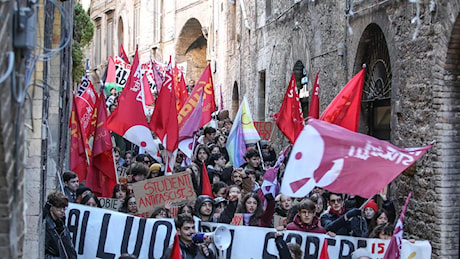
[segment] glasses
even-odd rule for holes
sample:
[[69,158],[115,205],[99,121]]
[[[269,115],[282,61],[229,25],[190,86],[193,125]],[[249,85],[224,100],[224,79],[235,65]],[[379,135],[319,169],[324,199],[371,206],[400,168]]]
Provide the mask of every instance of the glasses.
[[338,203],[340,203],[344,200],[340,198],[336,198],[338,199],[332,199],[329,201],[333,204]]
[[150,162],[150,160],[144,160],[144,163],[149,164]]

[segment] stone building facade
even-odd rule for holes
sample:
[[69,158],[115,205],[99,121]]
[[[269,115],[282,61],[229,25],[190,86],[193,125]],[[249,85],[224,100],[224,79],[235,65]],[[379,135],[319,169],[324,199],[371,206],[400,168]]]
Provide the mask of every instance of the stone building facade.
[[[405,219],[405,236],[432,241],[433,258],[460,258],[460,205],[457,201],[460,194],[460,140],[457,128],[460,123],[459,81],[460,35],[460,0],[443,1],[435,0],[413,1],[381,0],[286,0],[228,0],[134,1],[134,5],[129,1],[116,0],[91,2],[91,16],[100,31],[88,53],[93,59],[94,80],[101,75],[108,56],[116,54],[121,43],[132,56],[137,43],[143,63],[151,57],[161,61],[173,60],[179,62],[187,61],[187,78],[196,80],[207,63],[211,64],[216,94],[222,87],[224,107],[234,115],[244,95],[248,98],[256,121],[267,121],[279,110],[290,76],[294,71],[301,95],[304,111],[308,111],[308,95],[311,91],[315,75],[319,74],[321,112],[345,84],[366,64],[366,76],[362,104],[360,132],[387,140],[400,147],[424,146],[433,141],[437,141],[430,151],[390,184],[388,195],[395,202],[399,213],[410,190],[414,192]],[[277,147],[281,148],[287,141],[277,132]],[[220,102],[220,95],[216,95],[216,102]]]
[[[71,48],[73,1],[58,3],[54,1],[1,1],[0,6],[0,60],[0,94],[2,102],[0,108],[0,141],[1,145],[0,174],[0,209],[0,255],[4,258],[44,258],[44,230],[41,213],[47,194],[58,189],[58,175],[66,165],[66,147],[68,140],[69,97],[72,89],[71,74]],[[66,21],[61,23],[62,17],[66,17]],[[21,17],[20,21],[15,19]]]

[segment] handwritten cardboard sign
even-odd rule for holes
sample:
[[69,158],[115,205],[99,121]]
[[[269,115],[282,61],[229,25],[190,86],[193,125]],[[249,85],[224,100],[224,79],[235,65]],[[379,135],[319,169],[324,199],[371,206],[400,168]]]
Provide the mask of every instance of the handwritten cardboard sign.
[[116,211],[120,208],[123,202],[123,201],[118,199],[112,198],[103,197],[99,197],[99,201],[102,207],[103,208]]
[[283,226],[284,228],[286,221],[286,217],[281,217],[283,216],[277,215],[275,213],[274,218],[274,226],[275,228],[281,226]]
[[254,122],[254,125],[262,140],[269,140],[273,127],[273,122]]
[[176,173],[172,175],[157,177],[139,182],[133,183],[133,187],[136,199],[138,209],[138,213],[142,213],[152,211],[156,208],[163,205],[167,202],[182,202],[194,200],[196,199],[196,195],[193,186],[190,174],[184,172],[182,173]]

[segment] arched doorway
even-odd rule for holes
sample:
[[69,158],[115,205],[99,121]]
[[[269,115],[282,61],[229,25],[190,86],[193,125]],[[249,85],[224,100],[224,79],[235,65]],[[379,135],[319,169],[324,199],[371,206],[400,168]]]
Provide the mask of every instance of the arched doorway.
[[361,70],[363,64],[366,64],[365,79],[363,90],[361,115],[360,120],[360,126],[359,131],[382,140],[390,140],[391,136],[390,126],[391,118],[391,81],[392,77],[389,53],[385,37],[380,27],[376,24],[369,24],[363,33],[358,46],[357,62],[354,68],[355,73]]
[[177,41],[176,46],[176,56],[175,58],[177,63],[187,62],[186,83],[191,79],[195,80],[197,82],[202,73],[206,67],[208,62],[206,58],[207,42],[206,35],[203,34],[202,26],[200,22],[195,18],[191,18],[186,22],[182,28]]
[[233,118],[235,117],[237,112],[239,108],[239,96],[238,83],[235,81],[233,85],[232,96],[232,107],[233,115],[230,117]]
[[[123,45],[125,49],[126,47],[124,43],[124,28],[123,21],[122,17],[119,17],[118,22],[117,34],[118,44],[118,48],[122,45]],[[118,56],[118,53],[117,54]]]
[[[457,202],[460,188],[460,163],[459,165],[460,136],[457,129],[460,129],[460,118],[457,111],[460,111],[460,66],[460,50],[458,47],[460,44],[460,19],[458,15],[456,21],[452,29],[445,58],[443,75],[434,81],[433,92],[435,98],[434,105],[440,107],[436,110],[438,115],[437,130],[438,142],[437,146],[440,147],[438,156],[439,160],[441,180],[439,186],[439,196],[442,200],[439,213],[436,217],[440,218],[445,228],[447,234],[441,234],[440,240],[435,242],[440,245],[436,258],[460,258],[460,228],[458,216],[460,216],[460,206]],[[442,82],[440,86],[436,82]]]
[[294,65],[293,70],[295,80],[298,93],[300,100],[302,111],[304,118],[308,118],[309,108],[309,101],[308,99],[309,95],[307,87],[308,81],[307,74],[308,72],[302,61],[298,60],[297,60]]

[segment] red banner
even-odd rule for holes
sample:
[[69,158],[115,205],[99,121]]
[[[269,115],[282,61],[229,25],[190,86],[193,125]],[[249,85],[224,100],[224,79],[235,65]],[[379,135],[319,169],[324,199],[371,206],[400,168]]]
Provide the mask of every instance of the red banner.
[[254,125],[262,140],[269,140],[273,127],[273,123],[271,122],[254,122]]

